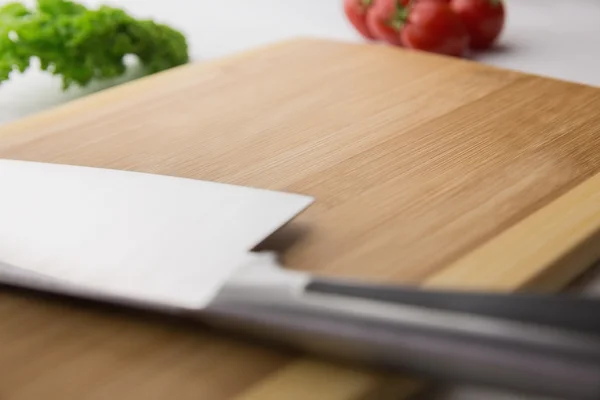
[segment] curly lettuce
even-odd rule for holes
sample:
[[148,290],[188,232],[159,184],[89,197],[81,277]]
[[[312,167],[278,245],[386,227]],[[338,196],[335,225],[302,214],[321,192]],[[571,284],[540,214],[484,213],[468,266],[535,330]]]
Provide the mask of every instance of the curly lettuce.
[[121,9],[105,6],[91,10],[80,4],[66,0],[38,0],[35,8],[31,9],[18,2],[10,3],[0,7],[0,83],[7,80],[13,71],[23,72],[29,68],[32,57],[38,57],[42,70],[61,77],[64,91],[72,85],[85,86],[92,81],[118,77],[126,72],[125,55],[135,55],[143,65],[148,73],[154,73],[187,63],[189,59],[186,39],[182,33],[166,25],[159,24],[151,20],[137,20]]

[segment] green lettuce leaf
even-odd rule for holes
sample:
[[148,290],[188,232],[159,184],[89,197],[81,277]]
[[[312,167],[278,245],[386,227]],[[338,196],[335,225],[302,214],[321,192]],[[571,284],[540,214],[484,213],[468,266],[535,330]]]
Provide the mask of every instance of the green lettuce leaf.
[[91,10],[80,4],[65,0],[38,0],[36,9],[30,9],[18,2],[10,3],[0,8],[0,83],[8,79],[12,71],[24,72],[30,65],[32,57],[37,57],[43,70],[62,77],[63,90],[74,84],[85,86],[94,79],[98,80],[117,77],[125,73],[124,55],[136,55],[149,73],[154,73],[187,63],[189,59],[186,39],[182,33],[169,27],[150,20],[137,20],[121,9],[105,6]]

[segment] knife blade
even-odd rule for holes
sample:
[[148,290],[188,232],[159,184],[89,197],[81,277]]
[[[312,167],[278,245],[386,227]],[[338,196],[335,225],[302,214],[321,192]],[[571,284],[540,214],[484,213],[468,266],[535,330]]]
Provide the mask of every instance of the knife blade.
[[[53,281],[69,287],[81,294],[92,293],[139,302],[153,303],[186,308],[199,308],[214,295],[228,275],[238,266],[248,251],[311,204],[313,199],[308,196],[214,182],[119,170],[2,159],[0,163],[0,262],[4,265],[0,272],[7,276],[12,269],[12,284],[20,282],[30,273],[28,284]],[[15,268],[20,269],[16,280]]]

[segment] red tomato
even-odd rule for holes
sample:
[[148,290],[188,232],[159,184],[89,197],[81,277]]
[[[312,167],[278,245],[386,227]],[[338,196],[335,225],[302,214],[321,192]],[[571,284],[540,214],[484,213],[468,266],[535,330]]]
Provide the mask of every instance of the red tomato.
[[401,36],[403,42],[406,47],[437,53],[455,56],[462,56],[468,47],[469,41],[469,37],[465,27],[458,15],[453,12],[450,6],[440,1],[417,1],[411,6],[408,15],[408,19],[404,28],[402,29]]
[[360,34],[366,38],[371,40],[375,39],[367,26],[366,21],[367,12],[373,4],[374,0],[344,0],[344,11],[348,19],[355,28]]
[[376,5],[374,5],[368,10],[366,22],[368,29],[375,38],[394,45],[402,46],[402,42],[400,32],[406,21],[408,13],[408,6],[413,2],[434,1],[448,3],[452,0],[377,0]]
[[377,2],[368,12],[366,22],[369,30],[375,38],[384,41],[393,45],[401,45],[400,31],[406,17],[406,9],[398,4],[399,0],[377,0]]
[[500,34],[503,28],[505,19],[505,8],[502,0],[453,0],[451,3],[452,10],[460,16],[470,36],[470,47],[477,49],[484,49],[490,47]]

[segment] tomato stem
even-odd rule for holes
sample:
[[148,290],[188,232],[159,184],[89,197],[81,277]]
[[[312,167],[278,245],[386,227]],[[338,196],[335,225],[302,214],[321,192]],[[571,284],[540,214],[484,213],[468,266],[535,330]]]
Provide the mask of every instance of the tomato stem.
[[501,0],[488,0],[493,7],[497,7],[501,5]]
[[400,3],[400,1],[396,1],[396,10],[393,17],[389,23],[390,26],[399,31],[403,28],[407,21],[410,10],[410,6],[411,6],[414,0],[409,0],[408,4],[405,6]]

